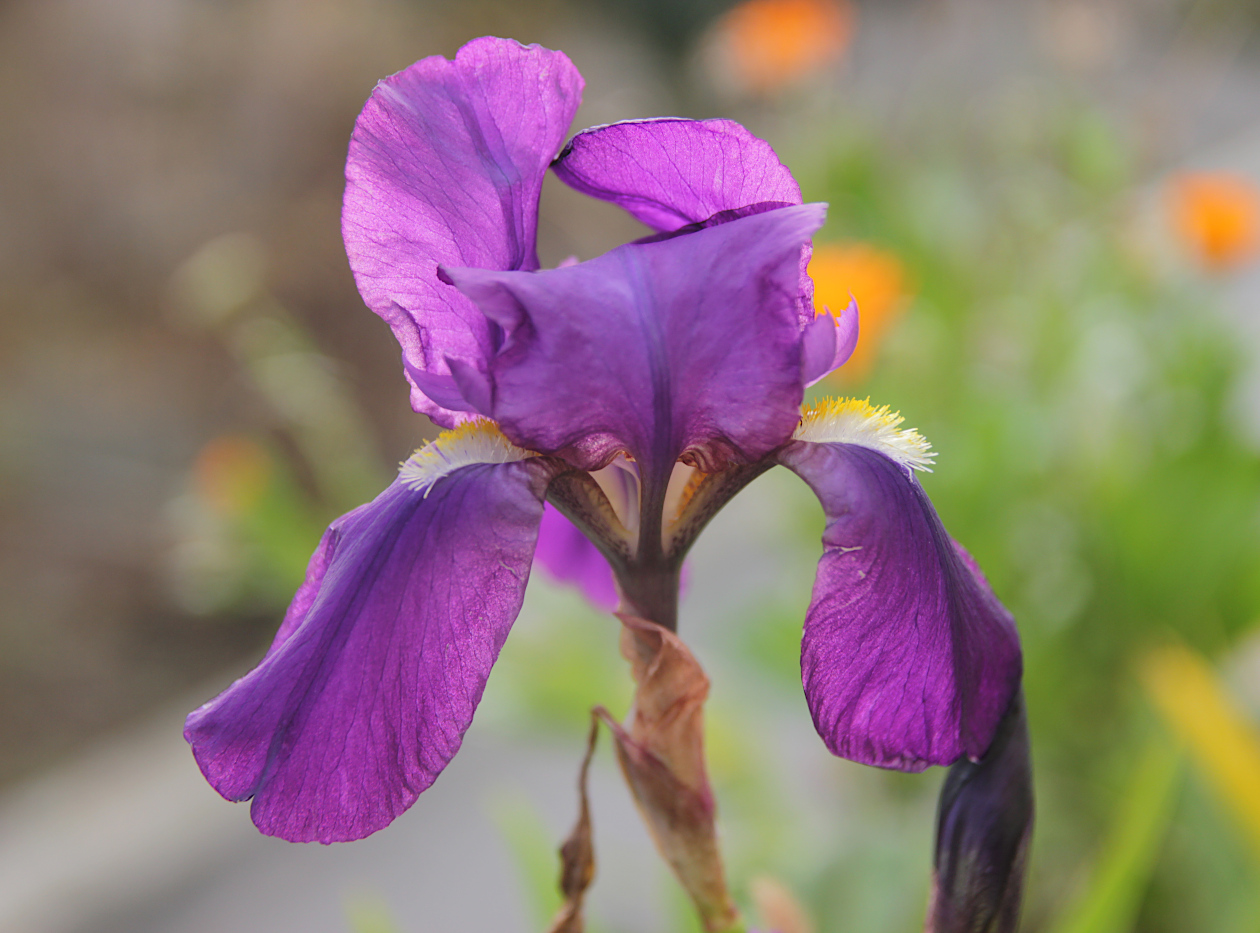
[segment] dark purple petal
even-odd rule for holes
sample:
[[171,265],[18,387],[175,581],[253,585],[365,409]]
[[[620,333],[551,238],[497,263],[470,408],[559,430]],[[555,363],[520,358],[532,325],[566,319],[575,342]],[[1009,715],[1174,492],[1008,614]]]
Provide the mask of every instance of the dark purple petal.
[[616,608],[619,601],[612,570],[608,562],[587,537],[553,506],[549,505],[544,509],[534,561],[542,567],[558,582],[574,585],[596,608],[610,612]]
[[294,841],[332,842],[361,838],[385,826],[414,802],[456,753],[482,694],[487,675],[520,608],[553,463],[534,458],[516,463],[468,465],[437,481],[425,496],[396,481],[378,498],[338,519],[326,532],[275,642],[258,667],[188,718],[185,735],[206,778],[225,797],[234,801],[253,797],[252,817],[262,832]]
[[1016,694],[988,750],[978,763],[964,758],[952,765],[940,792],[932,893],[926,927],[927,933],[1015,933],[1018,926],[1025,867],[1032,830],[1034,811],[1029,745],[1023,697]]
[[[583,130],[571,140],[552,167],[562,181],[585,194],[617,204],[649,227],[663,233],[706,221],[722,212],[739,212],[758,204],[795,205],[803,203],[799,185],[768,144],[737,123],[722,119],[699,121],[677,118],[651,120],[627,121]],[[802,325],[812,318],[813,285],[805,271],[812,251],[807,242],[800,254],[798,310]]]
[[799,186],[768,143],[752,135],[737,122],[719,119],[696,121],[678,118],[629,121],[583,130],[571,140],[552,167],[562,181],[585,194],[615,203],[653,229],[664,232],[703,221],[720,212],[764,202],[802,204]]
[[[440,56],[424,59],[378,84],[359,117],[350,143],[342,227],[350,264],[366,304],[390,324],[412,368],[440,375],[449,373],[446,357],[478,364],[494,349],[493,328],[466,298],[436,278],[437,263],[505,270],[538,268],[535,244],[538,198],[546,168],[559,150],[581,97],[582,80],[565,54],[488,36],[466,44],[451,62]],[[447,427],[457,418],[416,386],[412,405]]]
[[910,771],[951,763],[964,754],[975,760],[985,753],[1019,683],[1022,662],[1014,620],[969,565],[969,559],[949,537],[922,488],[906,468],[873,449],[855,445],[795,441],[778,454],[779,461],[800,475],[819,497],[827,518],[820,563],[806,620],[802,648],[802,669],[806,694],[818,732],[834,754],[867,764]]
[[706,471],[727,463],[755,461],[786,440],[798,421],[802,391],[800,334],[794,305],[799,248],[824,219],[822,204],[772,210],[661,242],[627,245],[577,266],[533,273],[454,269],[444,270],[506,333],[503,349],[489,365],[494,391],[492,415],[512,442],[527,449],[562,454],[584,469],[603,465],[614,452],[625,448],[638,463],[646,490],[664,483],[684,450]]

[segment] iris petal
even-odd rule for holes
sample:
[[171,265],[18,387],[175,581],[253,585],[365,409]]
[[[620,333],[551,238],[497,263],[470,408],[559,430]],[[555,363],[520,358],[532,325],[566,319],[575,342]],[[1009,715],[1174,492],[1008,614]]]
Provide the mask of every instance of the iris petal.
[[806,386],[813,385],[847,361],[855,349],[859,334],[859,314],[856,300],[851,300],[838,316],[829,311],[818,315],[815,319],[807,324],[803,332],[803,347],[802,370]]
[[571,140],[552,167],[561,180],[582,193],[617,204],[645,224],[662,233],[705,220],[715,214],[763,202],[802,203],[799,185],[768,144],[733,121],[718,119],[699,121],[675,118],[621,122],[582,131]]
[[612,570],[608,562],[591,541],[563,515],[549,504],[545,509],[539,533],[535,559],[557,582],[570,584],[577,588],[589,602],[599,609],[611,612],[619,603]]
[[797,423],[802,392],[801,339],[794,306],[798,250],[824,219],[822,204],[772,210],[660,242],[629,244],[596,259],[570,267],[531,273],[446,268],[445,273],[493,319],[509,327],[503,350],[489,365],[495,393],[492,416],[515,445],[564,456],[584,470],[603,466],[615,451],[625,449],[638,463],[646,487],[665,483],[679,457],[689,450],[700,467],[711,472],[729,462],[753,462],[785,441]]
[[963,755],[978,759],[985,753],[1020,681],[1021,656],[1013,618],[994,596],[962,548],[949,538],[925,493],[907,468],[876,451],[859,445],[793,441],[777,457],[803,478],[819,497],[827,517],[824,544],[802,640],[802,669],[806,695],[819,733],[833,753],[866,764],[911,771],[951,763]]
[[[663,233],[706,221],[721,212],[743,212],[750,207],[763,204],[796,205],[803,203],[799,185],[768,144],[731,120],[715,119],[700,121],[676,118],[621,122],[587,129],[574,136],[552,167],[559,179],[581,192],[616,204],[653,229]],[[803,324],[812,318],[813,285],[806,271],[812,248],[806,242],[800,254],[798,310]]]
[[[493,328],[466,298],[436,278],[437,263],[500,269],[537,269],[535,241],[538,199],[547,166],[559,150],[581,97],[582,79],[565,54],[489,36],[466,44],[452,61],[434,55],[379,83],[358,119],[350,144],[342,226],[347,252],[360,291],[367,305],[390,324],[411,368],[440,375],[449,373],[446,356],[478,365],[494,347]],[[412,406],[449,428],[459,417],[413,382]]]
[[467,466],[441,479],[424,495],[396,481],[375,500],[336,520],[326,533],[272,647],[258,667],[188,718],[185,735],[207,780],[228,800],[253,798],[252,817],[262,832],[294,841],[330,842],[361,838],[389,824],[429,786],[459,748],[501,646],[518,613],[529,574],[545,491],[556,465],[535,457],[525,461]]

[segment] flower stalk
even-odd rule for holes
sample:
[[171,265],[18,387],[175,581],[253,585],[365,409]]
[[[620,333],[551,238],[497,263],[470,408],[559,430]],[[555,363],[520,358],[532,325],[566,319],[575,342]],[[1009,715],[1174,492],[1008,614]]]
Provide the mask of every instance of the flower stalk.
[[715,803],[707,778],[703,747],[703,705],[709,690],[709,680],[683,641],[659,624],[622,613],[622,654],[629,660],[636,686],[633,710],[626,726],[617,722],[605,708],[595,708],[614,736],[620,766],[657,849],[673,871],[697,909],[706,933],[726,933],[743,929],[741,921],[728,889],[717,841]]

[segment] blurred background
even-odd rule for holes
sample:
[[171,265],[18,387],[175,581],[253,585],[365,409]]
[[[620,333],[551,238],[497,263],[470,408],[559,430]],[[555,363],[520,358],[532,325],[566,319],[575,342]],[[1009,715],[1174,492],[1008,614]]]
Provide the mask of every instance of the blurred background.
[[[730,116],[772,142],[811,199],[832,205],[811,266],[822,304],[861,303],[863,336],[855,359],[818,390],[887,402],[933,442],[940,459],[923,486],[1021,624],[1039,806],[1023,929],[1056,933],[1260,931],[1260,9],[1250,0],[464,0],[9,0],[0,7],[0,884],[0,929],[29,932],[542,930],[557,903],[555,849],[576,814],[575,782],[591,703],[624,713],[631,693],[614,623],[538,573],[462,754],[412,810],[368,841],[325,848],[267,840],[202,781],[179,734],[183,715],[249,669],[263,652],[325,523],[383,489],[397,463],[436,432],[410,409],[394,340],[357,297],[339,238],[345,146],[356,115],[378,78],[487,33],[564,49],[587,78],[586,100],[573,128],[643,115]],[[907,933],[922,926],[939,771],[908,777],[831,759],[813,732],[799,686],[798,645],[823,522],[815,499],[792,475],[771,473],[742,494],[696,545],[680,629],[713,677],[708,739],[730,876],[748,914],[787,933]],[[596,933],[694,930],[677,887],[655,860],[606,746],[596,756],[592,801],[600,865],[589,924]],[[593,256],[642,233],[630,219],[548,180],[539,241],[544,265]]]

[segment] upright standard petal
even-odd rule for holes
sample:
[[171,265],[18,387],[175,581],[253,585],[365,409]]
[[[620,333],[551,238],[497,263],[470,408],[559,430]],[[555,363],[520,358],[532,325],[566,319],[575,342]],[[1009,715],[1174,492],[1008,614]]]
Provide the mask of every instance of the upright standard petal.
[[615,203],[652,228],[663,233],[706,220],[716,214],[766,202],[790,205],[802,203],[799,185],[768,144],[731,120],[715,119],[700,121],[677,118],[629,121],[583,130],[570,141],[552,167],[562,181],[585,194]]
[[710,472],[729,462],[752,462],[786,441],[798,420],[802,394],[801,339],[794,306],[798,249],[823,222],[824,205],[807,205],[769,211],[660,242],[629,244],[585,264],[534,273],[499,273],[473,269],[444,270],[507,334],[501,351],[492,361],[493,417],[512,442],[528,449],[562,455],[585,470],[604,465],[615,451],[626,450],[638,464],[645,489],[662,487],[683,453]]
[[786,446],[777,458],[808,483],[821,500],[827,519],[823,548],[802,641],[802,670],[806,695],[818,731],[833,753],[866,764],[911,771],[952,763],[963,754],[976,761],[988,750],[999,722],[1020,684],[1021,656],[1014,621],[973,567],[969,557],[949,538],[925,493],[908,468],[885,452],[858,444],[795,441]]
[[[506,270],[538,268],[535,244],[538,198],[546,168],[559,150],[581,98],[582,79],[565,54],[488,36],[466,44],[452,62],[435,55],[379,83],[358,119],[350,144],[342,226],[349,261],[362,296],[370,308],[389,323],[401,345],[408,368],[441,376],[451,372],[446,358],[478,364],[495,349],[493,328],[467,299],[435,276],[438,263]],[[412,405],[448,428],[459,417],[413,380]]]
[[[694,224],[702,224],[719,214],[739,216],[770,206],[802,204],[800,188],[789,169],[781,163],[770,145],[733,121],[718,119],[700,121],[678,118],[663,119],[628,121],[587,129],[575,135],[552,166],[558,177],[576,190],[616,204],[657,232],[669,232]],[[798,314],[802,326],[813,318],[813,284],[806,271],[813,247],[807,241],[799,251]]]
[[428,787],[457,751],[482,694],[487,675],[521,606],[547,486],[556,469],[555,461],[533,458],[523,461],[465,466],[437,480],[427,492],[413,490],[400,478],[375,500],[333,522],[313,557],[308,575],[271,649],[258,667],[188,718],[185,735],[206,778],[226,799],[253,799],[252,817],[261,831],[293,841],[341,841],[361,838],[387,825]]

